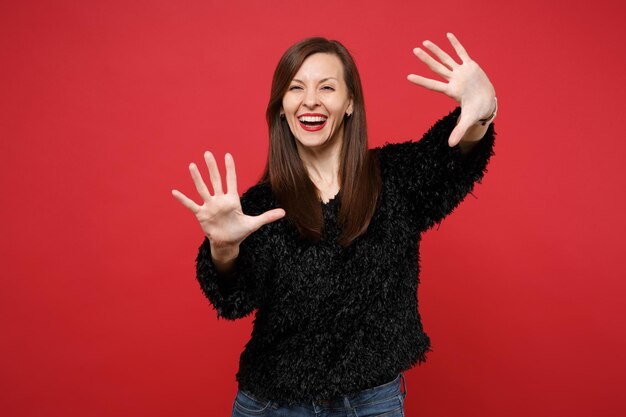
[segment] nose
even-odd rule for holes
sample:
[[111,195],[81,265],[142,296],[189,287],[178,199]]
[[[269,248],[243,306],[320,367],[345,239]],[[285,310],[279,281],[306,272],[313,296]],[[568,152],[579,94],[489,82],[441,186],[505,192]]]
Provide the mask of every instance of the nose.
[[316,92],[315,89],[307,89],[303,100],[303,105],[309,108],[315,108],[319,103],[318,97]]

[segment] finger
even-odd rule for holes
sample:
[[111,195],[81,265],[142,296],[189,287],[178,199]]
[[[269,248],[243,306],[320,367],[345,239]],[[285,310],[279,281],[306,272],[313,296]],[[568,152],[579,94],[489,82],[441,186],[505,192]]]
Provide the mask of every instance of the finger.
[[446,83],[439,81],[430,79],[414,74],[409,74],[407,77],[408,80],[413,83],[433,91],[441,92],[445,92],[447,85]]
[[457,125],[458,126],[454,128],[449,137],[448,142],[449,147],[453,147],[457,145],[460,141],[465,132],[461,131],[461,127]]
[[200,207],[192,200],[187,197],[182,193],[175,189],[171,191],[172,195],[187,208],[195,214],[199,209]]
[[464,48],[455,36],[455,35],[449,32],[447,35],[449,39],[457,54],[460,58],[463,63],[468,62],[466,61],[472,60],[471,59],[468,54]]
[[238,195],[237,186],[236,170],[235,167],[234,159],[230,153],[226,153],[225,156],[226,175],[227,189],[227,193]]
[[459,117],[458,123],[451,133],[448,142],[449,146],[452,147],[456,146],[461,140],[469,128],[471,127],[472,123],[468,118],[461,114]]
[[213,188],[214,195],[223,194],[221,176],[215,159],[213,155],[209,150],[204,153],[204,158],[208,168],[210,176],[211,183]]
[[415,48],[413,51],[416,56],[429,67],[432,71],[445,78],[449,79],[451,75],[451,71],[446,67],[431,57],[430,55],[420,48]]
[[205,201],[209,201],[211,197],[209,192],[195,163],[190,163],[189,168],[193,180],[197,190],[201,197]]
[[426,47],[432,52],[445,64],[452,70],[460,65],[454,61],[446,52],[441,49],[436,45],[429,40],[425,40],[422,44]]
[[278,220],[286,215],[286,213],[284,209],[279,208],[277,209],[270,210],[260,215],[256,216],[251,216],[254,218],[256,225],[256,230],[264,225]]

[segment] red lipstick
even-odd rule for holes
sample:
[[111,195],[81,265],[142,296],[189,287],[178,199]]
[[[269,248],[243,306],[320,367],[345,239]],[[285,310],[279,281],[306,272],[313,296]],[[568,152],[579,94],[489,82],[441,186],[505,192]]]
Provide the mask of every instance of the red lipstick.
[[[311,132],[320,130],[325,126],[328,119],[328,116],[318,113],[305,113],[298,116],[297,117],[300,125],[304,130],[309,131]],[[304,116],[313,117],[322,117],[325,119],[321,124],[317,125],[307,125],[301,121],[300,122],[299,118]]]

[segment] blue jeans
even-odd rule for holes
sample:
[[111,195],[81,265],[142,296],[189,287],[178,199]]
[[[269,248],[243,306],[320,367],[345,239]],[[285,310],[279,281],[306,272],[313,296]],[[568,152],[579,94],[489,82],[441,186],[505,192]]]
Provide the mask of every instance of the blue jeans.
[[[354,394],[339,396],[332,399],[320,402],[315,401],[293,405],[279,406],[275,401],[259,398],[244,390],[238,390],[233,406],[231,417],[364,417],[404,417],[404,402],[407,392],[403,373],[401,373],[392,381]],[[400,390],[401,380],[404,387],[404,392]]]

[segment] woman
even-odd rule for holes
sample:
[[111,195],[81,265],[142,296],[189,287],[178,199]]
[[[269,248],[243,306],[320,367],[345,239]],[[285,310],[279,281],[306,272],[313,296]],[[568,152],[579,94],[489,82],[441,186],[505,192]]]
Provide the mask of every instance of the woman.
[[420,234],[439,222],[457,206],[483,176],[493,150],[495,134],[492,123],[497,107],[494,88],[478,65],[470,57],[453,34],[447,36],[463,63],[459,64],[430,41],[423,43],[441,62],[417,47],[414,54],[447,83],[409,74],[408,81],[449,96],[461,105],[437,122],[418,143],[411,141],[368,149],[364,102],[358,71],[348,51],[339,42],[313,37],[289,47],[276,67],[267,113],[270,141],[267,166],[261,180],[239,198],[233,157],[226,153],[226,191],[212,153],[204,153],[214,194],[210,194],[195,164],[190,164],[191,175],[204,204],[198,205],[175,189],[172,195],[196,215],[205,235],[196,260],[199,284],[221,318],[233,320],[256,312],[252,334],[241,356],[237,379],[239,387],[232,410],[232,416],[404,415],[405,388],[401,391],[402,372],[425,360],[431,342],[422,327],[417,300]]

